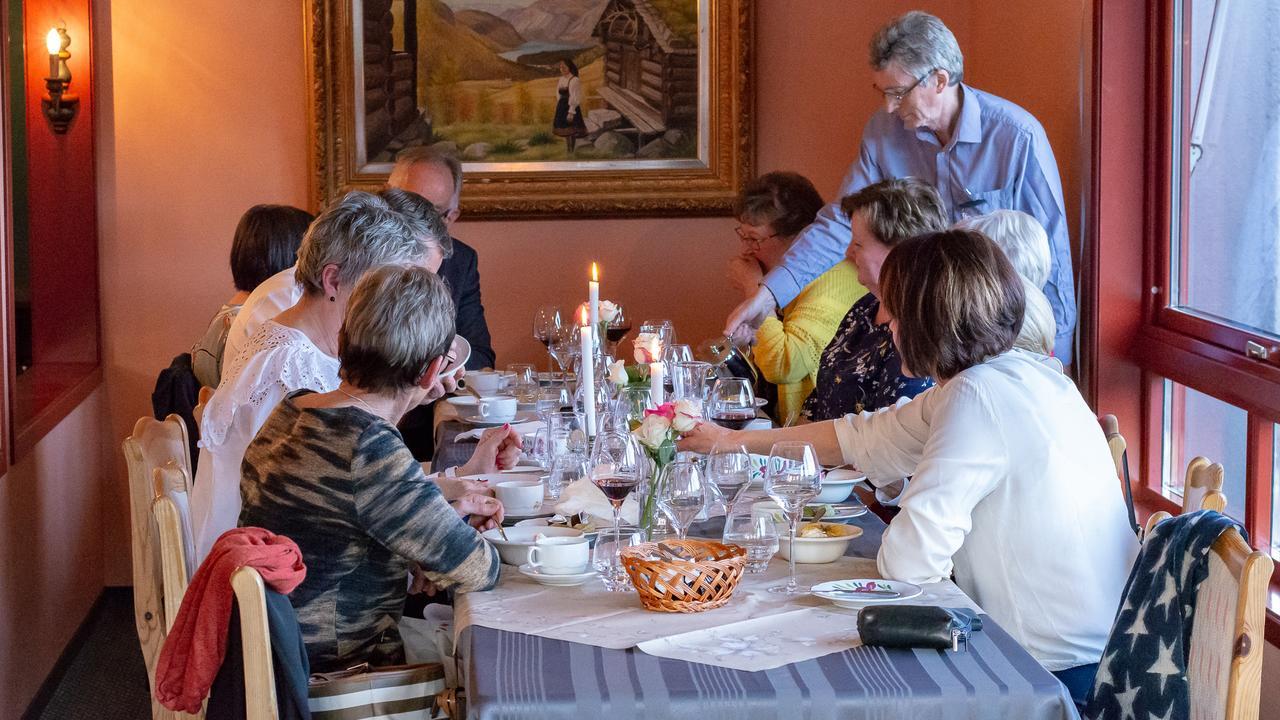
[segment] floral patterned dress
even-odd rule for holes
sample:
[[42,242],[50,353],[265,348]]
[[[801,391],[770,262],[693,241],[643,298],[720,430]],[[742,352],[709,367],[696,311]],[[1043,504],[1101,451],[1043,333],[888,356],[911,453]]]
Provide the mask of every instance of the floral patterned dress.
[[891,405],[900,397],[913,397],[935,384],[931,378],[915,378],[904,376],[889,326],[875,321],[880,305],[879,299],[869,292],[856,302],[843,319],[835,335],[822,354],[815,387],[804,407],[805,414],[813,421],[831,420],[852,413],[877,410]]

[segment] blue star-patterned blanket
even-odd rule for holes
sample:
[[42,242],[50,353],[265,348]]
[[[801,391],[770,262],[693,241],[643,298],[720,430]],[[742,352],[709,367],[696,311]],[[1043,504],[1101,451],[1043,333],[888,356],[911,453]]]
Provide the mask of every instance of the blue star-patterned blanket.
[[1236,521],[1217,512],[1205,510],[1177,516],[1159,523],[1148,536],[1125,587],[1122,603],[1102,657],[1096,679],[1087,702],[1086,716],[1095,720],[1122,720],[1135,717],[1176,720],[1189,718],[1188,682],[1186,675],[1198,585],[1208,576],[1208,552],[1221,533],[1234,526],[1246,537],[1244,530]]

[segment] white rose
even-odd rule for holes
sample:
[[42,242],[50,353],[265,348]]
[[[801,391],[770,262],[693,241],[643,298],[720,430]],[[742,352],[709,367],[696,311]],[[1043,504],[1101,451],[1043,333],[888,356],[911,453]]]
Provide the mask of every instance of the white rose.
[[656,362],[660,360],[661,341],[656,333],[639,333],[633,343],[634,349],[634,357],[637,363],[648,364]]
[[671,423],[664,417],[660,415],[647,415],[636,429],[632,431],[634,436],[644,445],[651,448],[659,448],[667,438]]
[[674,403],[675,416],[672,422],[673,429],[679,433],[685,433],[694,429],[702,419],[700,402],[688,399],[681,399]]
[[598,308],[599,320],[607,323],[613,321],[617,315],[618,311],[617,305],[611,301],[604,300],[598,302]]
[[625,367],[625,360],[618,360],[610,363],[608,370],[608,380],[618,386],[623,386],[628,384],[629,380]]

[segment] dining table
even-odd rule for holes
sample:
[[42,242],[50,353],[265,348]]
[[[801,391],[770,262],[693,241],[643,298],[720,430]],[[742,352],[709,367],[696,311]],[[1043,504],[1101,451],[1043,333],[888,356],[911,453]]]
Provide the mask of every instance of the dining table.
[[[467,717],[486,720],[509,718],[684,718],[707,720],[718,718],[942,718],[1070,720],[1080,717],[1065,687],[987,614],[963,650],[901,649],[860,645],[856,638],[857,610],[837,608],[807,594],[789,602],[818,619],[802,633],[818,639],[839,637],[844,644],[837,651],[756,671],[728,668],[713,659],[701,663],[668,655],[660,638],[644,642],[645,626],[661,627],[666,614],[643,611],[635,592],[604,594],[599,582],[577,587],[544,587],[520,576],[512,567],[504,565],[498,591],[460,594],[455,600],[455,660],[466,695]],[[607,636],[614,622],[627,647],[601,647],[609,642],[569,640],[562,622],[530,619],[526,627],[514,613],[524,593],[544,605],[596,613],[603,602],[617,605],[598,619],[586,618],[580,630]],[[871,573],[886,524],[871,512],[847,521],[861,530],[840,560]],[[453,419],[437,425],[436,469],[466,462],[476,444],[453,439],[468,427]],[[757,589],[765,579],[746,574],[729,604],[692,621],[712,626],[721,618],[744,627],[756,621],[742,610],[754,598],[743,587]],[[981,609],[947,579],[937,585],[938,604]],[[689,535],[718,539],[723,516],[694,524]],[[796,565],[800,581],[812,580],[825,566]],[[768,570],[770,578],[785,577],[787,562],[775,557]],[[500,590],[505,603],[487,597]],[[638,645],[659,648],[648,653]]]

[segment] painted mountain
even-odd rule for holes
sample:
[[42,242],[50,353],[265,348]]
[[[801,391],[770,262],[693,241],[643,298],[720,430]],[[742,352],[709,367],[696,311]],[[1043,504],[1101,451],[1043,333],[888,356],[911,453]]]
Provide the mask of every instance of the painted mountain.
[[585,45],[592,45],[591,34],[608,0],[537,0],[526,7],[508,9],[501,14],[526,39],[569,44],[578,43]]

